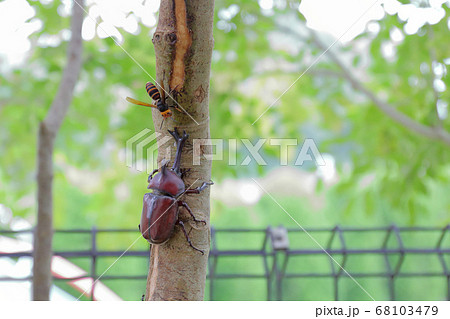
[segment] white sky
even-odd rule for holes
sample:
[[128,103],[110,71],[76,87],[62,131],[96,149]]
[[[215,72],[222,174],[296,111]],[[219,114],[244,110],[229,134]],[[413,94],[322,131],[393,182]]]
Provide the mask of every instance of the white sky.
[[307,26],[315,30],[327,32],[344,42],[350,41],[356,36],[365,30],[367,22],[371,20],[379,20],[383,18],[385,13],[381,5],[383,1],[379,0],[303,0],[300,5],[299,10],[307,19]]

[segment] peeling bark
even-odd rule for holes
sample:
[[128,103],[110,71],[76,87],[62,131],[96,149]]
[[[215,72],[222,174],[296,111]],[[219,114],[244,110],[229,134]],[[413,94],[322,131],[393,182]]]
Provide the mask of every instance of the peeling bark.
[[178,92],[183,89],[185,74],[185,58],[192,43],[192,38],[189,29],[187,25],[187,18],[186,5],[185,0],[174,0],[174,7],[176,26],[176,30],[177,40],[175,44],[175,56],[172,63],[172,72],[170,82],[170,89]]
[[44,120],[40,123],[38,139],[37,170],[37,200],[38,204],[37,221],[34,233],[33,256],[34,260],[33,265],[33,300],[49,300],[52,277],[51,269],[52,253],[53,221],[53,194],[52,190],[53,180],[53,158],[54,142],[60,127],[70,105],[75,87],[82,64],[82,39],[81,32],[83,20],[83,0],[77,0],[78,5],[74,2],[72,12],[71,29],[72,35],[69,44],[67,54],[67,64],[63,72],[62,79],[56,95]]
[[[158,83],[164,82],[164,87],[177,91],[182,91],[182,95],[167,99],[168,105],[180,105],[187,113],[174,112],[175,123],[167,120],[160,131],[162,118],[159,111],[153,109],[153,121],[157,132],[161,133],[158,142],[158,163],[162,161],[168,150],[173,161],[175,152],[173,143],[161,143],[168,134],[167,129],[173,129],[174,125],[181,131],[185,130],[190,135],[182,154],[181,167],[191,169],[184,179],[187,187],[197,187],[204,181],[209,181],[211,176],[211,162],[202,157],[200,165],[193,165],[193,139],[210,139],[208,99],[209,81],[213,43],[212,29],[213,25],[214,0],[187,1],[181,0],[161,0],[158,25],[153,40],[156,56],[157,77]],[[193,222],[191,217],[181,209],[180,216],[185,225],[193,244],[206,252],[204,256],[189,247],[181,230],[176,226],[174,235],[165,245],[152,245],[146,295],[145,300],[203,300],[210,240],[209,221],[209,188],[200,194],[184,195],[181,199],[187,202],[198,219],[207,220],[207,226]],[[212,153],[209,145],[207,153]]]

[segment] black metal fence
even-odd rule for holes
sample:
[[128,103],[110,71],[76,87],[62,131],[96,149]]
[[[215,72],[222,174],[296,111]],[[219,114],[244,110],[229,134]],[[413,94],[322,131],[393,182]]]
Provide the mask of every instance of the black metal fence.
[[[212,228],[207,283],[207,296],[209,300],[240,299],[293,300],[318,299],[327,300],[384,300],[433,299],[450,300],[450,225],[443,227],[400,227],[394,226],[362,228],[341,227],[337,226],[333,228],[287,229],[281,226],[262,229],[220,229]],[[125,250],[100,249],[97,244],[99,234],[125,233],[138,234],[137,230],[121,229],[93,229],[56,230],[55,234],[86,235],[90,237],[89,248],[84,250],[63,250],[55,249],[55,255],[70,259],[85,259],[85,269],[89,274],[81,277],[59,278],[55,276],[56,281],[66,281],[89,277],[94,279],[91,298],[94,298],[95,283],[98,278],[103,282],[115,280],[139,280],[144,287],[148,268],[143,266],[132,274],[99,271],[97,263],[104,258],[138,257],[148,261],[149,249]],[[245,291],[246,286],[255,288],[251,284],[247,284],[246,280],[264,281],[264,290],[260,284],[257,296],[239,295],[237,291]],[[6,252],[0,246],[0,257],[18,258],[25,257],[31,258],[32,251]],[[18,231],[0,230],[0,236],[15,237],[28,233],[31,237],[32,230]],[[0,276],[0,281],[31,281],[30,277],[14,278]],[[223,283],[232,280],[238,280],[236,285],[228,287]],[[301,280],[309,280],[307,285]]]

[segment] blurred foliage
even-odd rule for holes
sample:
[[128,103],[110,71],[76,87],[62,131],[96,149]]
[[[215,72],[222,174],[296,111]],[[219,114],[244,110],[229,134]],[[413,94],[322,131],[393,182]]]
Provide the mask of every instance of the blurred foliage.
[[[247,138],[253,143],[259,138],[283,137],[303,139],[313,137],[321,152],[330,154],[335,158],[340,180],[335,189],[346,202],[341,208],[351,214],[358,214],[351,208],[363,200],[367,214],[378,212],[377,203],[383,197],[389,210],[395,208],[412,224],[418,214],[427,213],[432,187],[449,191],[449,145],[416,134],[396,123],[381,112],[362,94],[353,88],[333,61],[326,55],[269,109],[269,105],[306,69],[321,52],[313,40],[296,2],[277,1],[271,10],[262,10],[257,1],[244,1],[238,5],[232,1],[218,0],[216,6],[210,103],[211,107],[211,134],[213,138],[238,139],[239,164],[246,155],[246,151],[239,139]],[[155,74],[155,60],[150,38],[155,29],[141,24],[138,34],[131,34],[119,28],[123,49],[110,38],[85,40],[84,65],[74,100],[57,140],[55,160],[56,226],[73,226],[71,219],[88,219],[90,223],[115,225],[114,219],[131,220],[123,216],[122,210],[139,211],[140,201],[134,200],[145,186],[145,174],[126,167],[123,154],[126,141],[145,128],[152,127],[149,110],[125,104],[123,97],[129,94],[143,100],[147,99],[143,86],[149,75]],[[449,89],[437,93],[432,87],[433,80],[437,77],[431,65],[441,70],[440,78],[448,88],[448,7],[444,4],[447,15],[436,24],[426,24],[414,34],[406,34],[403,30],[405,22],[396,15],[386,14],[382,20],[369,22],[374,26],[347,44],[336,44],[330,49],[375,94],[418,122],[429,126],[438,125],[450,131],[449,118],[437,119],[436,100],[449,101]],[[57,89],[65,62],[66,38],[62,35],[69,25],[69,18],[58,14],[59,1],[44,2],[32,1],[32,5],[43,24],[42,28],[30,36],[33,46],[25,64],[1,75],[3,101],[1,107],[0,178],[5,205],[12,208],[16,215],[31,216],[35,206],[26,199],[34,196],[36,137],[38,122],[44,117]],[[249,166],[227,165],[228,153],[225,149],[224,160],[213,162],[213,176],[217,182],[226,177],[263,175],[278,164],[279,149],[266,143],[262,151],[269,165],[263,168],[252,162]],[[358,182],[368,176],[374,177],[369,186],[361,190]],[[75,201],[79,204],[74,217],[64,213]],[[382,48],[387,45],[393,46],[394,56],[387,56]],[[328,45],[333,40],[325,34],[319,34],[320,40]],[[442,209],[449,209],[450,202],[443,197]],[[52,37],[58,40],[50,45],[43,40]],[[393,40],[393,31],[400,35],[401,41]],[[121,201],[116,201],[119,192],[123,192]],[[134,62],[124,50],[129,53],[141,66]],[[266,113],[253,125],[254,121],[268,109]],[[302,169],[315,170],[313,166]]]
[[[271,10],[263,10],[257,1],[240,1],[216,0],[214,31],[214,46],[210,92],[211,138],[255,140],[274,137],[299,138],[299,148],[304,138],[313,138],[321,152],[335,158],[339,182],[331,187],[317,187],[323,201],[321,209],[314,209],[301,198],[280,199],[287,211],[302,214],[301,223],[370,225],[396,222],[400,224],[444,224],[450,222],[450,145],[418,135],[383,114],[365,95],[353,88],[327,53],[253,125],[254,121],[307,69],[322,52],[315,44],[296,1],[277,1]],[[119,27],[122,48],[110,38],[95,38],[84,42],[84,65],[72,104],[57,139],[55,154],[55,228],[89,227],[136,227],[142,205],[141,199],[146,190],[147,173],[125,166],[125,142],[144,129],[153,127],[150,111],[127,104],[123,99],[128,95],[147,101],[144,84],[155,71],[155,60],[151,37],[156,28],[139,23],[140,32],[132,34]],[[413,34],[404,32],[406,22],[396,14],[386,14],[381,20],[370,22],[372,27],[347,44],[338,43],[330,49],[371,92],[419,123],[450,130],[449,117],[438,118],[436,111],[438,100],[447,106],[450,99],[448,67],[449,6],[442,4],[446,16],[434,24],[426,24]],[[34,19],[42,20],[42,28],[30,36],[32,46],[25,64],[0,75],[0,202],[13,210],[14,215],[34,221],[37,128],[55,96],[66,60],[67,37],[62,36],[69,26],[69,18],[58,14],[59,1],[31,1],[36,13]],[[269,224],[287,224],[293,222],[264,196],[260,203],[250,208],[231,208],[218,201],[212,203],[212,223],[218,226],[240,226],[265,227]],[[278,165],[279,149],[266,143],[261,152],[269,165],[231,166],[227,164],[228,152],[224,152],[224,160],[213,162],[213,180],[218,183],[227,177],[263,176]],[[247,156],[244,146],[238,142],[238,164]],[[328,46],[335,40],[328,35],[318,32],[319,39]],[[439,93],[432,84],[437,79],[445,85]],[[403,40],[394,42],[392,32],[400,32]],[[42,40],[49,37],[57,39],[55,46]],[[141,66],[137,65],[123,50],[130,53]],[[392,48],[394,55],[387,54],[386,46]],[[297,168],[315,171],[315,166]]]

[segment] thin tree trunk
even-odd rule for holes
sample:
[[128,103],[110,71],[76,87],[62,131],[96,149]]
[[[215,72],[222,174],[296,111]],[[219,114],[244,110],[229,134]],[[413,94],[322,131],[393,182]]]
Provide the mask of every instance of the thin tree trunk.
[[[162,160],[169,150],[173,161],[175,148],[172,142],[163,144],[162,139],[168,135],[167,130],[176,126],[180,131],[184,130],[190,135],[182,154],[181,168],[191,169],[185,179],[186,187],[197,187],[204,181],[209,181],[211,176],[211,162],[202,157],[199,165],[193,165],[193,139],[210,139],[208,101],[211,58],[213,43],[213,24],[214,0],[187,1],[183,0],[161,0],[158,25],[153,40],[156,55],[157,77],[158,83],[164,83],[165,91],[173,90],[178,103],[188,114],[173,111],[175,122],[166,119],[161,130],[160,126],[162,117],[158,110],[153,110],[153,119],[156,131],[161,133],[158,143],[158,163]],[[193,244],[206,252],[204,256],[189,247],[181,230],[176,225],[174,237],[165,245],[152,245],[146,295],[146,300],[203,300],[210,240],[209,219],[209,188],[200,194],[185,195],[181,198],[188,203],[196,217],[207,221],[207,227],[199,223],[194,223],[188,214],[180,213]],[[211,146],[205,146],[201,148],[202,154],[211,154]],[[168,99],[169,105],[175,105],[174,100]]]
[[34,259],[33,268],[33,300],[49,300],[52,277],[51,269],[52,251],[53,221],[53,194],[52,190],[53,178],[53,159],[54,141],[71,102],[75,85],[82,65],[82,41],[81,32],[83,20],[83,0],[78,0],[73,3],[71,27],[72,34],[67,53],[67,64],[63,72],[62,79],[59,88],[45,119],[40,123],[38,141],[37,168],[37,199],[38,203],[37,222],[34,234],[34,246],[33,255]]

